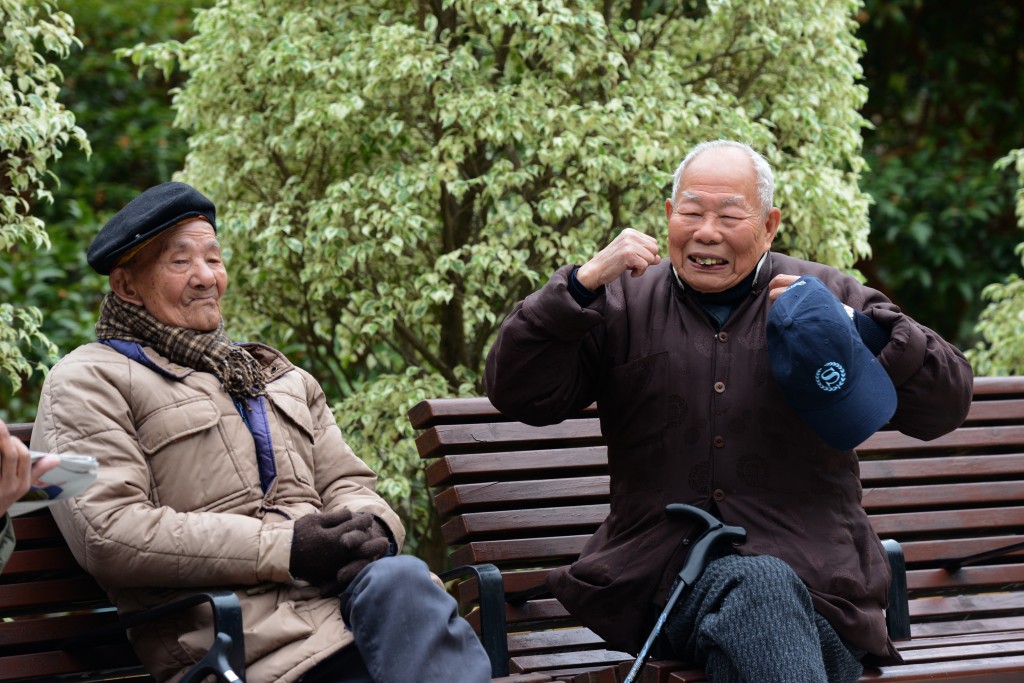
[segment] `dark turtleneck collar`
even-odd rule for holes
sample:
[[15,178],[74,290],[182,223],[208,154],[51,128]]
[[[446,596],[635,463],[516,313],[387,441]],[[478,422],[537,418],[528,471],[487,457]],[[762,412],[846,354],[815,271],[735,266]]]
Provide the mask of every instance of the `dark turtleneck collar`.
[[683,295],[689,297],[714,319],[716,325],[716,329],[720,329],[728,319],[739,304],[754,290],[761,270],[768,258],[768,251],[761,258],[751,273],[734,286],[720,292],[701,292],[687,286],[679,277],[675,269],[671,268],[676,284]]

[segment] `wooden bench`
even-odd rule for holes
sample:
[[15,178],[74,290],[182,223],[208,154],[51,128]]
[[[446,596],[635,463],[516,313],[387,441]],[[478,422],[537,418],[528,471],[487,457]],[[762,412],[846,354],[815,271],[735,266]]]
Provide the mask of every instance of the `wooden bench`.
[[[77,563],[48,511],[43,510],[13,519],[17,541],[14,553],[0,577],[0,682],[21,681],[52,681],[66,678],[73,681],[152,680],[143,670],[124,633],[125,628],[172,611],[205,603],[213,606],[218,633],[217,644],[204,659],[190,670],[191,680],[202,680],[207,674],[218,673],[224,681],[231,678],[222,674],[229,668],[244,678],[244,652],[241,633],[241,607],[236,595],[230,592],[200,593],[182,602],[120,620],[105,593]],[[11,433],[28,443],[32,424],[10,424]]]
[[[1024,681],[1024,547],[989,558],[985,553],[1024,541],[1024,378],[977,378],[971,412],[962,427],[929,443],[883,429],[860,446],[863,503],[880,538],[897,540],[906,557],[905,579],[910,638],[898,630],[899,614],[890,614],[890,631],[907,663],[864,672],[863,681],[915,681],[936,678],[961,681]],[[550,594],[511,604],[504,599],[538,586],[551,568],[571,562],[608,512],[609,484],[604,450],[595,408],[558,425],[538,428],[505,419],[483,398],[424,400],[409,412],[410,421],[421,432],[416,441],[420,456],[430,461],[426,470],[453,566],[492,564],[499,569],[505,595],[496,600],[503,623],[480,607],[480,582],[476,576],[456,580],[451,589],[491,652],[496,676],[511,674],[513,681],[620,681],[633,661],[628,654],[609,650],[600,638],[574,621]],[[682,662],[652,662],[645,667],[643,681],[664,683],[705,680],[703,672]],[[954,573],[943,567],[949,560],[978,555]]]

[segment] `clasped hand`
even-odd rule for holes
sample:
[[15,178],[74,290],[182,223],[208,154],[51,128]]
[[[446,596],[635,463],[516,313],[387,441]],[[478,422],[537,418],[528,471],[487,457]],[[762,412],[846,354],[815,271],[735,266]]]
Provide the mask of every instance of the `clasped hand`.
[[388,535],[382,524],[370,514],[344,509],[329,513],[307,515],[295,521],[290,561],[291,574],[321,587],[321,595],[338,594],[352,581],[359,572],[371,562],[386,554],[390,546]]

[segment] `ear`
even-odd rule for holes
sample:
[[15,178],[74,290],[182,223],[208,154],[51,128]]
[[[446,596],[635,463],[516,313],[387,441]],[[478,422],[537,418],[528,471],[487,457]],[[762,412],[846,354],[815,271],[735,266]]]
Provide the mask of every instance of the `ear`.
[[673,208],[673,202],[671,198],[666,200],[665,208],[666,214],[666,219],[671,219]]
[[133,283],[132,273],[126,267],[117,267],[109,274],[109,280],[111,289],[118,297],[127,302],[140,306],[142,306],[143,302]]
[[781,219],[781,212],[779,208],[773,207],[769,212],[764,224],[765,230],[765,241],[763,246],[765,251],[769,250],[779,227]]

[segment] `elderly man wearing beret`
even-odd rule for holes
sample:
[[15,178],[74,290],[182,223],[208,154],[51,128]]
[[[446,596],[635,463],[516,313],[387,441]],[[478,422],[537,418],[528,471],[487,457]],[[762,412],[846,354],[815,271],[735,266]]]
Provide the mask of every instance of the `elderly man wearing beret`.
[[[233,343],[225,336],[220,304],[228,279],[217,238],[215,206],[192,186],[174,182],[154,186],[130,202],[105,225],[88,250],[89,265],[109,278],[111,291],[102,302],[95,341],[72,351],[50,371],[42,392],[31,445],[40,450],[94,452],[101,462],[99,480],[84,494],[54,509],[54,516],[77,559],[107,590],[121,613],[152,607],[201,588],[231,587],[242,600],[248,682],[473,682],[490,680],[490,666],[482,646],[422,561],[398,553],[405,534],[397,516],[375,492],[375,474],[347,446],[317,382],[278,351],[260,343]],[[202,657],[212,638],[207,616],[193,613],[132,630],[132,640],[142,662],[158,681],[173,680]]]

